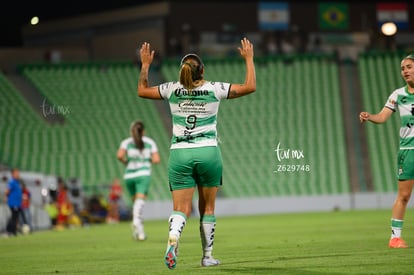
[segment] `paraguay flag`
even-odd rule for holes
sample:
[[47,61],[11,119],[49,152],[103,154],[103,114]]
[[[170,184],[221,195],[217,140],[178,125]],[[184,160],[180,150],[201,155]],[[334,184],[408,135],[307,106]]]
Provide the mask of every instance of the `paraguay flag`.
[[259,2],[258,7],[258,14],[259,26],[261,30],[287,30],[289,27],[289,23],[290,19],[289,14],[289,6],[287,2]]
[[408,8],[406,3],[378,3],[377,6],[377,22],[380,29],[382,25],[387,22],[394,22],[396,25],[398,29],[407,29],[408,27]]

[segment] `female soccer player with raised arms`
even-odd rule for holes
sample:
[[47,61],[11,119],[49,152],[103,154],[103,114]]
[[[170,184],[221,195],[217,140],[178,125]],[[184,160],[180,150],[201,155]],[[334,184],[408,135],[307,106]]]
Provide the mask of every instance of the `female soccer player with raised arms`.
[[169,218],[169,235],[167,248],[165,256],[165,263],[169,269],[175,268],[177,263],[177,251],[178,243],[188,218],[191,214],[193,194],[197,186],[199,196],[200,232],[203,254],[201,261],[201,266],[214,266],[220,264],[219,260],[213,258],[212,253],[216,222],[214,211],[217,190],[222,183],[222,156],[217,140],[217,117],[220,100],[237,98],[252,93],[256,90],[256,82],[253,44],[245,37],[241,41],[241,45],[238,49],[241,56],[245,61],[246,71],[245,82],[241,84],[233,84],[225,82],[216,82],[204,80],[204,66],[200,57],[192,53],[185,55],[181,60],[179,76],[179,81],[163,83],[157,86],[148,86],[148,73],[155,53],[147,42],[143,43],[140,49],[141,67],[138,83],[138,95],[143,98],[168,100],[172,117],[173,130],[168,167],[169,183],[173,201],[173,210]]

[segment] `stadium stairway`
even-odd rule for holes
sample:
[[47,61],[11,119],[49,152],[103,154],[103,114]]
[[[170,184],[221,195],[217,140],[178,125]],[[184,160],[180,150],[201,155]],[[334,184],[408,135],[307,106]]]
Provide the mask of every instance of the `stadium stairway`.
[[38,114],[40,116],[47,122],[51,124],[59,123],[60,124],[64,123],[64,116],[57,114],[53,116],[49,116],[45,115],[45,108],[52,105],[51,104],[46,97],[41,95],[38,90],[34,88],[28,80],[24,77],[16,73],[9,73],[7,76],[8,80],[16,87],[16,91],[20,92],[25,99]]
[[350,178],[350,184],[351,192],[370,192],[374,191],[369,162],[367,158],[368,154],[367,149],[367,141],[364,129],[364,125],[360,123],[358,118],[359,112],[363,109],[362,105],[360,84],[357,65],[352,60],[346,60],[339,65],[341,89],[341,95],[342,109],[344,120],[346,143],[348,157],[347,164],[349,168]]

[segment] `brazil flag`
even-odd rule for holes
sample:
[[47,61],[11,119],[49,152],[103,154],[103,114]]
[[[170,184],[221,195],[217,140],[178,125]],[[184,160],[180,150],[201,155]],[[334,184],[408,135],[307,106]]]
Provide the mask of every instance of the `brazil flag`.
[[320,29],[325,30],[344,30],[348,28],[349,21],[348,10],[348,5],[344,3],[319,3],[319,25]]

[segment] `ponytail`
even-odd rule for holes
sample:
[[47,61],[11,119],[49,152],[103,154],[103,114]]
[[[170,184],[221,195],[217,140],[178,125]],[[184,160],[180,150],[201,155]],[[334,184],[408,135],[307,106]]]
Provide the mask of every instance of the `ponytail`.
[[135,121],[131,126],[131,135],[137,148],[141,151],[144,149],[144,143],[142,139],[143,135],[144,128],[144,124],[140,121]]
[[204,65],[201,59],[198,55],[194,54],[188,54],[182,58],[181,63],[181,67],[179,77],[180,82],[186,89],[191,90],[198,86],[202,85],[203,81]]
[[192,89],[195,87],[193,82],[192,71],[191,63],[185,62],[181,67],[179,78],[180,79],[180,83],[187,89]]

